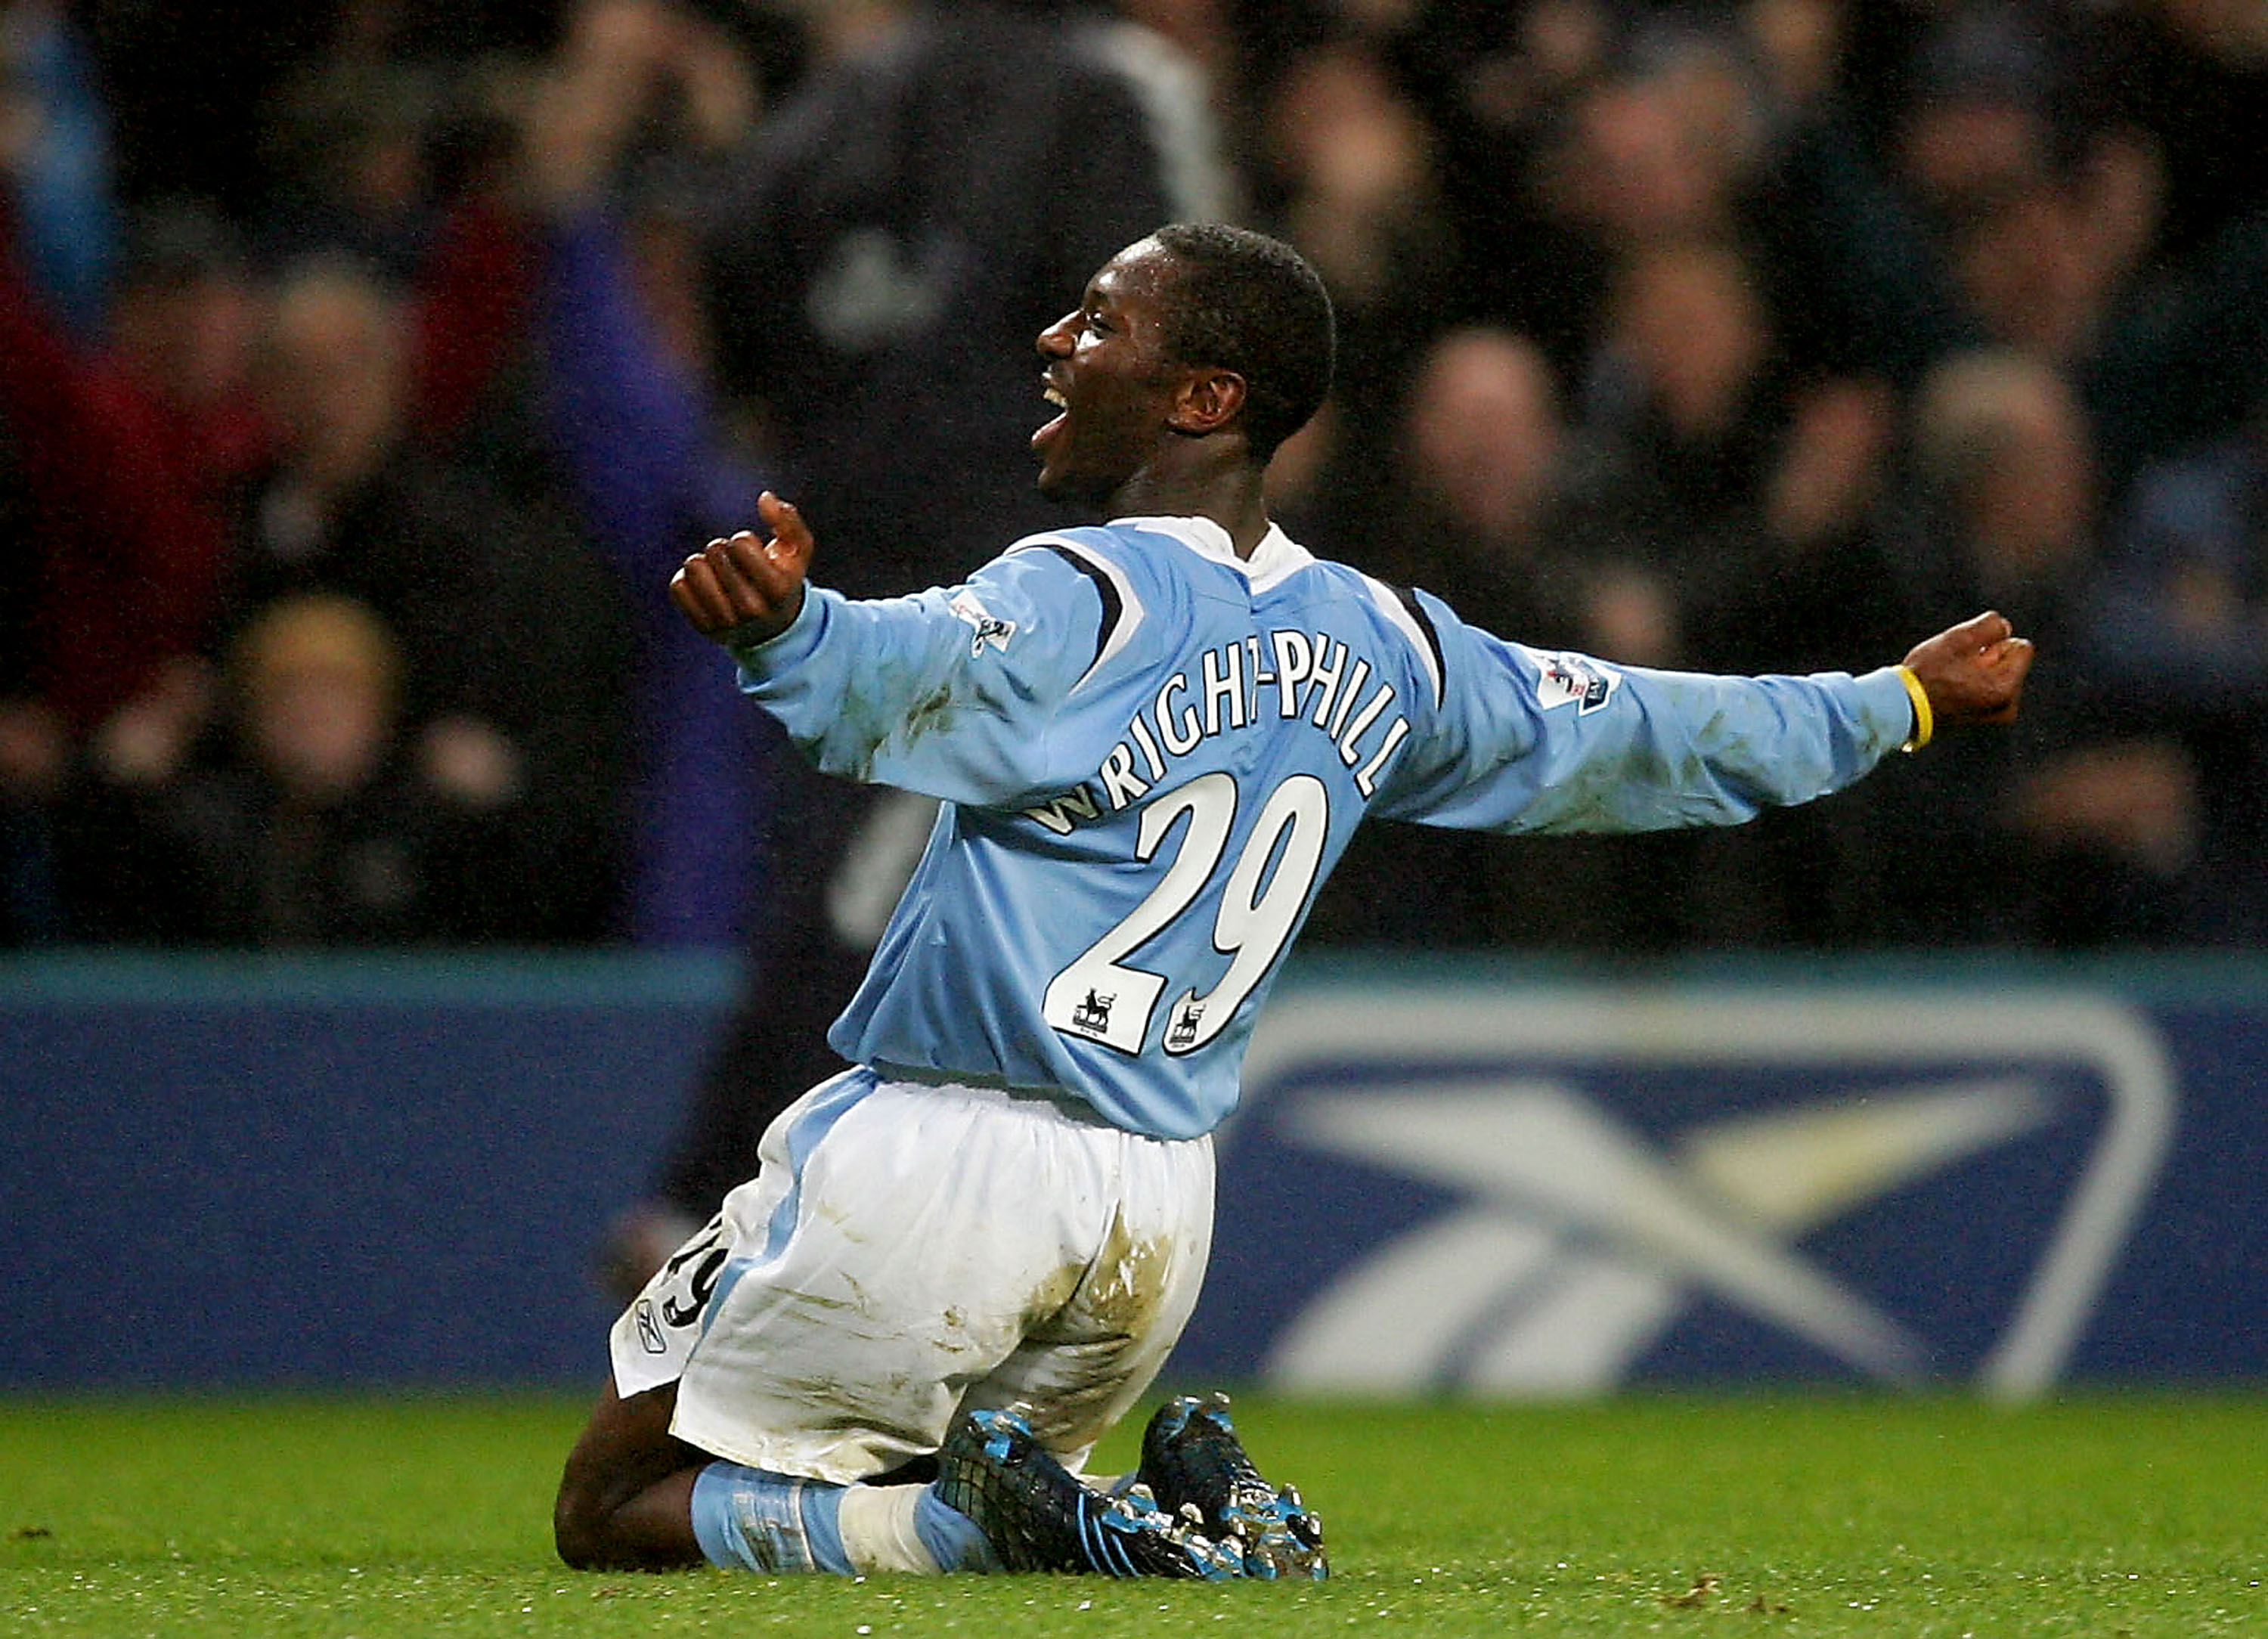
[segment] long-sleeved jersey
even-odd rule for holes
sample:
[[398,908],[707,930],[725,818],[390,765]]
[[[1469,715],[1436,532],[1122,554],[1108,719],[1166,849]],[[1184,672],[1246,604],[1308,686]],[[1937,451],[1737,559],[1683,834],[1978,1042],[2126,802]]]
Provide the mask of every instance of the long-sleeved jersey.
[[1746,679],[1646,671],[1524,647],[1465,623],[1443,604],[1312,555],[1273,528],[1248,562],[1210,520],[1139,518],[1025,539],[958,586],[864,603],[813,587],[794,624],[770,642],[738,650],[742,683],[822,769],[937,796],[943,803],[925,853],[831,1042],[843,1056],[895,1076],[1032,1089],[1080,1099],[1113,1124],[1168,1139],[1210,1132],[1235,1106],[1241,1062],[1258,1011],[1325,878],[1366,814],[1495,832],[1628,831],[1735,822],[1848,785],[1913,732],[1913,706],[1896,672]]

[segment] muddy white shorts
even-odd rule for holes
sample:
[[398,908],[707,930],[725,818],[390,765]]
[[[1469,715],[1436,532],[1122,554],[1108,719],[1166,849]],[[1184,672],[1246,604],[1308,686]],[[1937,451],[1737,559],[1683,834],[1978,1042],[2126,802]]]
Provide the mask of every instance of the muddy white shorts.
[[861,1068],[825,1082],[782,1114],[763,1137],[758,1176],[726,1196],[720,1216],[687,1242],[617,1320],[609,1339],[616,1393],[625,1397],[676,1381],[674,1434],[700,1449],[750,1466],[841,1483],[874,1476],[937,1449],[961,1409],[1027,1402],[1040,1440],[1073,1468],[1153,1380],[1193,1310],[1209,1251],[1215,1180],[1211,1140],[1167,1141],[1129,1133],[1057,1102],[992,1090],[886,1081]]

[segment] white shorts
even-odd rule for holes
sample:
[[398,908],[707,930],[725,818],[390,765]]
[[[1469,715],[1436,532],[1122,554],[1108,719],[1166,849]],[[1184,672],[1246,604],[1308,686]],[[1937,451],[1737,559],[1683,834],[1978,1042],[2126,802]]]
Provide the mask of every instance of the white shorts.
[[748,1466],[839,1483],[873,1477],[937,1449],[961,1410],[1027,1402],[1040,1441],[1076,1470],[1101,1434],[1126,1415],[1159,1371],[1194,1308],[1209,1252],[1215,1181],[1211,1140],[1166,1141],[1126,1132],[1051,1101],[990,1090],[884,1081],[861,1068],[821,1084],[781,1115],[763,1137],[758,1176],[727,1195],[719,1217],[687,1242],[615,1322],[610,1339],[615,1391],[625,1397],[676,1380],[674,1433],[694,1446]]

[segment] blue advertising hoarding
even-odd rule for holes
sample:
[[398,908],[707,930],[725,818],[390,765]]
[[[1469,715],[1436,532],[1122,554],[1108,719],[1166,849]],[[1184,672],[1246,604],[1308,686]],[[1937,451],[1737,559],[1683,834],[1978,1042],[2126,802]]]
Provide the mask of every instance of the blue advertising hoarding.
[[1224,1136],[1214,1271],[1174,1371],[1322,1393],[1581,1394],[1635,1384],[1814,1380],[1972,1390],[2014,1399],[2081,1380],[2224,1380],[2268,1376],[2268,998],[2224,969],[2193,969],[2186,981],[1970,967],[1884,979],[1827,965],[1727,982],[1519,983],[1482,972],[1325,980],[1282,996],[1254,1043],[1241,1113]]
[[595,1388],[605,1375],[604,1333],[614,1314],[593,1273],[608,1218],[646,1187],[731,991],[728,967],[696,962],[474,959],[299,960],[216,957],[171,960],[93,958],[0,970],[0,1104],[9,1124],[0,1165],[0,1387],[556,1384]]
[[[1823,962],[1705,966],[1613,981],[1507,964],[1311,964],[1289,974],[1254,1045],[1243,1108],[1220,1137],[1220,1210],[1208,1290],[1168,1377],[1314,1393],[1580,1394],[1642,1384],[1819,1381],[2031,1395],[2068,1384],[2268,1379],[2268,965],[2058,966],[1990,962],[1885,969]],[[597,1383],[611,1310],[592,1273],[605,1222],[646,1187],[733,993],[731,965],[618,959],[557,962],[70,960],[0,967],[0,1386]]]

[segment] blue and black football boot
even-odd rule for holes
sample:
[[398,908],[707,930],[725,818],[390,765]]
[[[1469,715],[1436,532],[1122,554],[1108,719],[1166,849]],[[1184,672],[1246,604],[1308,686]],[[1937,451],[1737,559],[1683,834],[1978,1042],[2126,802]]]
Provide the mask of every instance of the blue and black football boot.
[[939,1499],[968,1518],[983,1532],[1005,1570],[1088,1572],[1116,1577],[1153,1577],[1219,1581],[1243,1577],[1246,1557],[1240,1550],[1218,1545],[1187,1520],[1162,1510],[1141,1486],[1109,1495],[1086,1486],[1040,1444],[1023,1414],[1015,1408],[971,1412],[958,1421],[939,1454],[939,1472],[932,1488]]
[[1247,1577],[1323,1580],[1328,1575],[1322,1523],[1303,1503],[1295,1488],[1273,1488],[1261,1475],[1233,1429],[1226,1396],[1216,1394],[1209,1401],[1182,1396],[1160,1407],[1145,1428],[1137,1481],[1152,1495],[1159,1508],[1201,1532],[1213,1543],[1241,1554]]

